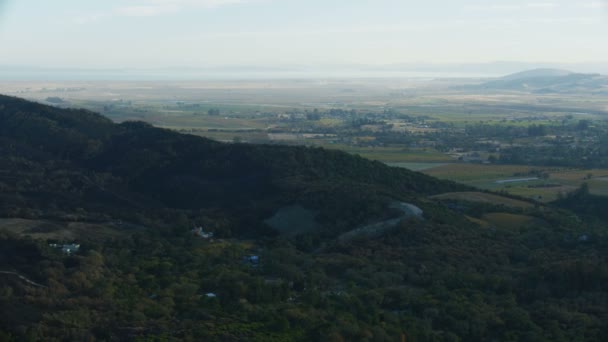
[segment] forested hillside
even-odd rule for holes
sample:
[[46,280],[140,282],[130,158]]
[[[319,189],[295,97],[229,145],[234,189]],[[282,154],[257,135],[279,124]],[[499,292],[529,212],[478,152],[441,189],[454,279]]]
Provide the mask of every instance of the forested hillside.
[[434,194],[460,189],[464,187],[405,170],[393,168],[340,152],[314,148],[267,145],[224,144],[198,137],[180,134],[138,122],[114,124],[100,115],[80,110],[62,110],[8,97],[0,97],[0,137],[2,141],[2,169],[0,194],[8,199],[0,205],[0,212],[12,216],[16,210],[27,217],[68,215],[80,208],[81,215],[87,219],[121,218],[149,225],[175,225],[175,216],[185,217],[192,225],[205,217],[208,211],[219,211],[233,219],[245,217],[251,221],[246,228],[237,222],[217,232],[227,237],[234,228],[244,233],[282,206],[297,203],[322,212],[323,216],[343,219],[346,224],[384,216],[382,210],[391,199],[417,199],[421,195]]
[[[606,223],[596,209],[577,215],[569,210],[576,197],[562,200],[561,208],[520,201],[522,207],[466,201],[457,196],[432,196],[472,190],[466,187],[343,153],[316,148],[269,145],[224,144],[135,122],[117,124],[88,111],[57,109],[9,97],[0,98],[0,340],[111,340],[240,341],[603,341],[608,335],[608,272]],[[283,208],[297,206],[317,222],[308,230],[291,233],[275,230],[266,222]],[[396,225],[357,236],[358,228],[399,219]],[[394,202],[419,208],[422,214],[398,216]],[[49,244],[81,244],[77,250],[68,252]],[[196,225],[215,235],[211,237],[191,232]]]

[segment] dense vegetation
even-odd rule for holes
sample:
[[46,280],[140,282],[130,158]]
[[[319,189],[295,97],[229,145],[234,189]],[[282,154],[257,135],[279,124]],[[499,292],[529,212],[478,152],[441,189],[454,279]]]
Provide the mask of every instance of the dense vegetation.
[[382,210],[391,199],[406,200],[424,194],[433,194],[461,189],[465,187],[405,170],[390,168],[381,163],[350,156],[345,153],[317,148],[232,144],[223,144],[198,137],[180,134],[138,122],[128,122],[117,125],[99,115],[85,111],[58,109],[3,96],[0,103],[0,145],[2,173],[0,177],[0,194],[7,199],[0,203],[0,212],[6,216],[18,215],[29,218],[72,215],[76,212],[85,219],[106,220],[110,217],[126,219],[149,225],[175,225],[177,216],[185,226],[202,223],[208,216],[223,216],[227,220],[243,219],[248,222],[235,222],[216,228],[216,233],[228,238],[232,229],[250,233],[263,218],[268,218],[278,207],[298,202],[321,212],[321,216],[343,221],[341,229],[368,219],[386,215]]
[[[232,340],[285,341],[293,340],[346,341],[543,341],[604,340],[608,333],[608,260],[605,252],[608,244],[603,218],[589,212],[579,218],[567,210],[537,205],[524,209],[466,202],[434,201],[428,195],[465,190],[462,186],[341,153],[317,148],[224,144],[131,122],[117,125],[91,112],[51,108],[13,98],[0,97],[0,212],[3,217],[17,217],[48,222],[87,221],[109,226],[118,219],[139,225],[124,225],[117,236],[100,239],[80,235],[81,251],[67,256],[41,239],[0,230],[0,271],[14,272],[39,285],[28,283],[13,274],[0,274],[0,339],[5,340]],[[296,235],[281,235],[263,222],[279,208],[296,203],[316,212],[319,228]],[[340,239],[340,233],[393,216],[387,204],[394,200],[411,202],[424,209],[424,218],[410,218],[381,234],[364,238]],[[502,213],[525,218],[527,223],[482,227],[473,222],[488,213]],[[196,224],[214,232],[219,239],[211,240],[195,237],[189,230]],[[583,188],[575,196],[588,196]]]

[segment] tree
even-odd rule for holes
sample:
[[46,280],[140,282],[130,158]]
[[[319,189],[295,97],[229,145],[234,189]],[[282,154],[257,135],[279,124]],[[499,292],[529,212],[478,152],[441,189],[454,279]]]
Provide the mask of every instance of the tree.
[[577,129],[583,131],[583,130],[587,130],[589,127],[589,121],[587,120],[579,120],[578,124],[577,125]]
[[528,135],[531,136],[545,136],[547,133],[546,126],[542,125],[532,125],[528,127]]

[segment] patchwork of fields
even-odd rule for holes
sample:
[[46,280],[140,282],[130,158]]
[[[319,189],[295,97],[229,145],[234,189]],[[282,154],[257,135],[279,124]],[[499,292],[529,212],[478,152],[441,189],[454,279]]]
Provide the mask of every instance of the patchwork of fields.
[[[568,137],[562,144],[570,149],[581,144],[593,151],[592,131],[577,131],[579,123],[586,129],[603,129],[608,101],[607,97],[585,94],[483,93],[455,90],[464,80],[383,79],[373,80],[288,80],[137,82],[20,82],[3,84],[0,88],[3,92],[45,103],[54,98],[60,107],[80,107],[99,112],[115,121],[140,120],[162,127],[226,142],[319,146],[341,150],[396,167],[402,167],[487,190],[502,191],[543,202],[549,202],[587,183],[592,194],[608,195],[608,169],[590,170],[525,166],[530,161],[520,158],[521,165],[504,165],[463,163],[458,160],[485,162],[497,158],[507,148],[517,146],[534,148],[551,145],[560,135]],[[546,126],[548,130],[538,135],[526,133],[527,128]],[[467,125],[480,131],[476,137],[464,131]],[[542,159],[544,154],[542,150],[532,157]],[[582,165],[578,164],[551,164],[538,162],[539,165]],[[575,159],[579,156],[575,153],[568,158]],[[458,151],[450,155],[443,151]]]
[[[533,199],[542,202],[549,202],[555,200],[562,194],[566,194],[577,189],[584,183],[588,183],[591,193],[601,195],[608,195],[608,183],[605,179],[608,174],[608,170],[604,169],[581,170],[577,169],[532,167],[517,165],[491,165],[469,164],[444,164],[421,171],[429,175],[462,183],[483,189],[495,191],[503,191],[511,194]],[[523,179],[529,178],[521,175],[528,175],[534,173],[546,173],[548,178],[506,183],[500,183],[504,180]]]

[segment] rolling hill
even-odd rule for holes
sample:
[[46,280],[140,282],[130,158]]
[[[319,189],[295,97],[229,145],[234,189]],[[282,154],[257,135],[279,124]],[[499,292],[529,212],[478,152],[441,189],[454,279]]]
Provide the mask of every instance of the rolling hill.
[[[194,136],[180,134],[138,122],[115,124],[100,115],[88,111],[59,109],[8,97],[0,97],[0,165],[3,169],[0,179],[0,213],[7,215],[24,209],[31,216],[71,216],[78,208],[84,219],[120,218],[144,224],[172,225],[175,215],[186,216],[192,225],[213,213],[232,221],[220,230],[244,233],[263,226],[262,222],[283,206],[300,205],[320,212],[333,229],[343,229],[351,222],[365,221],[386,215],[386,204],[395,199],[419,202],[422,196],[457,190],[465,187],[402,169],[394,168],[341,152],[316,148],[267,145],[225,144]],[[335,221],[343,222],[344,227],[338,228]]]
[[573,72],[565,70],[559,69],[555,69],[542,68],[536,69],[528,70],[504,76],[500,79],[508,81],[511,80],[519,80],[533,78],[541,78],[562,77],[567,76],[573,74]]
[[520,91],[540,93],[564,93],[571,92],[604,93],[608,92],[608,76],[597,74],[585,74],[556,69],[534,69],[505,76],[501,78],[476,85],[465,87],[470,90],[499,91]]

